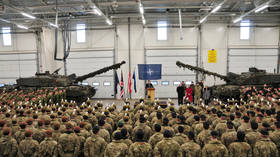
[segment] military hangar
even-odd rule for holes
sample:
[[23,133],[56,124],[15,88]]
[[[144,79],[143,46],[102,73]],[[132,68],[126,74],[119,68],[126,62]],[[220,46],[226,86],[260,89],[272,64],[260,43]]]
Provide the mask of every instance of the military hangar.
[[[235,141],[243,142],[242,150],[237,154],[241,156],[277,156],[280,146],[279,142],[280,114],[279,110],[280,98],[279,60],[280,56],[280,0],[275,0],[0,0],[0,108],[1,112],[0,125],[0,146],[8,145],[2,142],[10,135],[14,138],[14,149],[0,149],[0,156],[31,156],[35,154],[41,156],[51,155],[45,148],[59,147],[55,152],[61,156],[113,156],[119,153],[123,156],[206,156],[208,151],[213,156],[222,156],[218,153],[235,156],[233,152],[241,144],[229,145]],[[88,138],[98,139],[101,152],[89,151],[95,144],[88,142]],[[41,147],[47,139],[52,139],[57,145],[50,147]],[[215,142],[221,145],[212,153],[207,144]],[[79,142],[80,149],[74,141],[77,135],[84,138],[84,142]],[[137,142],[146,142],[144,150],[139,152]],[[251,141],[248,136],[253,131],[259,140]],[[231,142],[224,140],[233,129]],[[126,145],[113,143],[124,139]],[[41,151],[28,152],[38,147]],[[67,136],[74,131],[76,136]],[[189,151],[190,140],[193,152]],[[96,136],[100,130],[101,138]],[[25,141],[31,137],[34,141]],[[243,143],[245,135],[247,141]]]

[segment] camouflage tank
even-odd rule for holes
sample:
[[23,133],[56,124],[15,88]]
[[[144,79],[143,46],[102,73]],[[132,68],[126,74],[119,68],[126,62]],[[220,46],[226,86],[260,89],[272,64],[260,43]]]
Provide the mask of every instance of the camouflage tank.
[[202,68],[182,63],[179,61],[177,61],[176,64],[178,67],[185,68],[189,69],[189,70],[201,73],[203,75],[207,75],[217,77],[225,81],[227,83],[225,84],[212,86],[211,88],[212,90],[212,94],[216,97],[223,99],[234,98],[239,98],[240,94],[241,94],[240,91],[242,86],[255,86],[258,88],[263,87],[265,83],[269,86],[278,87],[280,83],[280,75],[278,74],[266,73],[266,71],[264,70],[260,70],[254,67],[250,68],[249,67],[249,72],[244,72],[240,74],[237,74],[230,72],[225,76],[214,72],[211,72]]
[[88,74],[80,76],[77,77],[74,73],[68,76],[60,75],[58,74],[58,70],[51,74],[47,71],[44,73],[36,73],[35,76],[31,77],[24,78],[20,78],[16,80],[17,84],[14,88],[19,89],[24,89],[22,90],[33,88],[31,89],[46,88],[52,88],[56,87],[61,88],[65,88],[66,90],[66,98],[69,100],[75,100],[79,102],[83,101],[94,96],[96,92],[95,88],[91,86],[87,85],[78,85],[78,83],[95,76],[106,72],[111,70],[120,68],[121,65],[125,64],[125,61],[121,61],[123,62],[119,63],[109,66]]

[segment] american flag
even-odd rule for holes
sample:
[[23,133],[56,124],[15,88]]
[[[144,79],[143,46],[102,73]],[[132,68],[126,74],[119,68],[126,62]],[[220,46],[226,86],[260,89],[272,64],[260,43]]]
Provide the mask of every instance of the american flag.
[[123,98],[124,96],[124,87],[123,74],[121,70],[121,76],[120,89],[121,90],[120,97]]

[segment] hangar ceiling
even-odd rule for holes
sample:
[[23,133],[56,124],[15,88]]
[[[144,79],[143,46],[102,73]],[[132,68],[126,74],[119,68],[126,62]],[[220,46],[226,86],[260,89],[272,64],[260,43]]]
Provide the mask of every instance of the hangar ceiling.
[[[93,5],[99,8],[105,16],[112,20],[112,24],[117,24],[126,23],[130,17],[131,23],[142,23],[142,17],[139,11],[139,2],[143,5],[146,22],[145,26],[154,26],[158,20],[167,20],[169,25],[178,25],[179,21],[178,12],[180,8],[182,15],[182,21],[183,25],[199,25],[199,21],[213,10],[218,4],[223,3],[221,9],[207,17],[207,22],[213,23],[220,22],[232,24],[233,19],[237,18],[251,11],[269,1],[269,7],[260,12],[256,13],[252,12],[242,19],[252,20],[252,23],[259,23],[280,24],[280,0],[141,0],[62,0],[1,0],[0,5],[0,25],[4,25],[8,22],[15,24],[22,24],[31,28],[38,28],[46,25],[50,22],[55,24],[56,14],[58,15],[58,25],[62,25],[65,21],[70,20],[72,24],[80,22],[86,22],[88,27],[107,26],[105,18],[97,15],[93,12]],[[22,12],[30,14],[36,17],[36,19],[31,19],[22,15]]]

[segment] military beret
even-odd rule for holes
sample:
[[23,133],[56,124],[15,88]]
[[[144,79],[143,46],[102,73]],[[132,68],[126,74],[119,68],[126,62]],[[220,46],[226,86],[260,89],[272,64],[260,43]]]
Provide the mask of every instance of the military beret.
[[69,130],[73,129],[73,125],[70,123],[66,123],[66,129]]
[[53,136],[52,135],[52,130],[49,129],[45,131],[45,134],[49,137]]
[[25,133],[25,137],[31,137],[32,133],[32,130],[26,130]]
[[79,126],[75,126],[74,129],[75,133],[79,133],[80,131],[80,127]]

